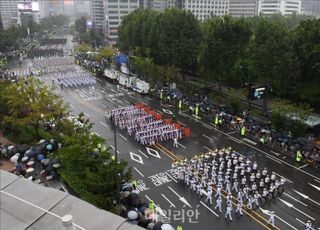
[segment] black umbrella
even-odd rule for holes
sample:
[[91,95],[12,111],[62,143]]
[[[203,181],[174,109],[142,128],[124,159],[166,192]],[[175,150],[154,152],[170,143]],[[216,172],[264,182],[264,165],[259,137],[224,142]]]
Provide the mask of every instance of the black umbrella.
[[22,153],[23,154],[31,147],[27,144],[23,144],[18,146],[17,145],[18,152]]
[[154,225],[153,230],[162,230],[161,227],[163,224],[162,222],[158,222]]

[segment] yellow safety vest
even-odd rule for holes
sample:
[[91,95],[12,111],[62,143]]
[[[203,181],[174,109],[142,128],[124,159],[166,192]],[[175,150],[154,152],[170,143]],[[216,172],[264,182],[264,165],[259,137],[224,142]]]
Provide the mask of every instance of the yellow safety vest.
[[215,125],[218,125],[219,121],[219,119],[217,115],[216,114],[215,121]]
[[244,125],[241,129],[241,135],[244,136],[245,134],[246,129]]
[[178,108],[181,109],[182,107],[182,102],[183,101],[179,100]]
[[301,153],[299,152],[301,151],[297,151],[296,157],[296,161],[299,162],[301,161],[302,157]]
[[131,183],[131,184],[135,189],[137,186],[137,181],[135,180],[134,179]]
[[161,91],[160,94],[160,99],[163,99],[163,95]]
[[198,106],[196,106],[195,111],[195,115],[198,116],[199,110]]
[[155,210],[155,203],[152,201],[150,201],[149,206],[150,209]]
[[183,230],[181,225],[178,225],[176,229],[177,230]]

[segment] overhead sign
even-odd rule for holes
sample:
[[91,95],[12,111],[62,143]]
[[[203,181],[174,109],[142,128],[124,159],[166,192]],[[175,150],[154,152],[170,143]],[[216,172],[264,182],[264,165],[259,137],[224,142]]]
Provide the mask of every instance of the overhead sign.
[[23,12],[38,12],[39,10],[39,3],[37,2],[30,2],[28,3],[22,3],[18,4],[18,11]]

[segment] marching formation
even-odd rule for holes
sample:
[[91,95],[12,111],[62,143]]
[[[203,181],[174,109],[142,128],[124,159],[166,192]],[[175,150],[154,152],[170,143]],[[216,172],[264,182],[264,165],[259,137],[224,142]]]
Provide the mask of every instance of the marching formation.
[[[191,190],[195,192],[201,196],[205,195],[207,202],[213,205],[213,199],[215,199],[215,209],[222,213],[222,198],[224,195],[226,207],[225,217],[232,221],[232,204],[236,204],[236,208],[235,213],[241,216],[243,208],[254,209],[268,202],[273,198],[276,197],[284,191],[284,186],[285,180],[276,176],[274,172],[270,173],[266,168],[260,168],[255,160],[253,163],[249,158],[245,158],[229,148],[207,152],[203,155],[194,157],[188,162],[185,160],[181,162],[174,162],[174,168],[175,168],[180,180],[189,186]],[[271,224],[274,225],[274,220],[270,220]]]
[[56,81],[60,86],[62,90],[63,86],[65,88],[72,88],[91,87],[89,86],[94,87],[96,83],[96,80],[89,74],[83,71],[77,71],[73,72],[69,72],[64,74],[57,74],[56,73],[55,78],[52,79],[53,85]]
[[164,119],[163,121],[161,114],[152,111],[150,107],[145,107],[139,103],[134,106],[123,107],[107,111],[107,117],[111,118],[115,125],[121,129],[126,131],[130,136],[135,135],[135,140],[139,142],[143,145],[153,145],[160,141],[173,140],[177,144],[179,139],[189,135],[190,129],[181,127],[181,125],[177,123],[173,123],[171,119]]

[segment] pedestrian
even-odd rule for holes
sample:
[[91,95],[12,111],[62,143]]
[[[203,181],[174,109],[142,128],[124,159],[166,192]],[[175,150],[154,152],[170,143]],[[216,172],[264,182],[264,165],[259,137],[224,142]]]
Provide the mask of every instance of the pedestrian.
[[227,207],[225,215],[225,219],[226,218],[229,216],[230,221],[234,220],[232,218],[232,213],[231,215],[232,209],[232,205],[233,204],[229,203],[228,202]]
[[179,224],[176,229],[177,230],[183,230],[182,226]]
[[310,220],[309,219],[305,225],[305,230],[311,230],[312,229],[312,225]]
[[236,209],[236,213],[239,213],[240,216],[244,215],[243,214],[242,210],[243,204],[243,202],[240,198],[240,200],[238,200],[237,208]]
[[212,204],[212,190],[210,189],[207,190],[207,195],[206,202],[210,201],[209,202],[211,206]]
[[274,228],[275,226],[275,215],[274,211],[270,211],[268,214],[270,215],[269,219],[267,223],[267,224],[271,224]]
[[149,208],[154,211],[153,212],[155,211],[155,204],[153,200],[152,199],[149,203]]
[[175,135],[173,142],[173,146],[174,148],[178,148],[178,140],[176,136]]
[[221,204],[222,204],[222,200],[221,196],[218,196],[217,200],[216,201],[215,211],[218,207],[221,214],[222,213]]

